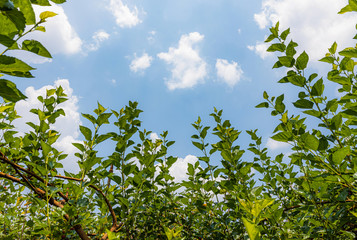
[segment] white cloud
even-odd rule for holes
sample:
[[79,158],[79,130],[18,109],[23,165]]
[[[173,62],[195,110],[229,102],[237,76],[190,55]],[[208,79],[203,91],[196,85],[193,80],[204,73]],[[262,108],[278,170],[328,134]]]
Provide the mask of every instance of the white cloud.
[[[315,61],[323,57],[334,41],[343,47],[354,45],[352,39],[355,32],[354,30],[356,15],[355,13],[337,14],[340,9],[346,5],[346,1],[326,0],[264,0],[262,4],[262,11],[254,16],[255,20],[261,29],[267,28],[279,21],[281,31],[291,26],[291,35],[294,41],[300,45],[300,51],[305,50],[309,54],[311,59]],[[259,54],[262,47],[259,42],[253,49]],[[266,56],[261,54],[261,56]]]
[[267,147],[271,150],[275,150],[289,147],[290,145],[288,143],[276,141],[270,138],[269,138],[266,144]]
[[142,22],[139,18],[139,14],[138,10],[136,6],[133,7],[133,9],[130,9],[128,5],[124,4],[122,0],[110,0],[110,2],[109,9],[114,16],[116,20],[117,25],[122,28],[130,28],[135,26]]
[[92,35],[93,43],[87,45],[87,49],[90,51],[95,51],[99,49],[101,42],[105,41],[105,40],[109,39],[110,35],[111,34],[109,34],[103,30],[102,30],[95,32],[93,36]]
[[47,19],[47,22],[42,25],[47,29],[45,33],[37,31],[30,34],[31,38],[35,39],[41,42],[48,49],[51,54],[59,54],[57,53],[66,54],[75,54],[80,52],[82,48],[82,40],[78,36],[76,32],[70,23],[67,16],[64,11],[62,7],[58,5],[54,5],[49,7],[43,7],[35,5],[34,8],[37,17],[42,11],[51,11],[57,13],[58,15],[54,17]]
[[242,76],[243,72],[243,71],[237,62],[232,61],[230,64],[227,60],[223,59],[217,59],[216,64],[217,76],[227,84],[231,87],[232,87],[237,83],[239,82]]
[[146,53],[144,53],[141,57],[137,57],[135,52],[134,57],[134,58],[131,63],[129,67],[130,67],[130,70],[134,72],[143,71],[149,67],[151,66],[151,61],[152,63],[153,58]]
[[111,81],[110,81],[113,86],[115,86],[117,84],[117,80],[115,79],[111,79]]
[[193,32],[187,35],[182,35],[177,48],[170,47],[168,52],[160,52],[157,56],[168,64],[172,66],[171,71],[171,78],[165,83],[171,91],[178,88],[191,88],[199,83],[202,83],[207,74],[206,63],[200,56],[197,48],[194,48],[194,45],[202,41],[204,36],[197,32]]
[[66,159],[61,162],[64,166],[65,171],[74,172],[80,170],[73,155],[76,151],[76,148],[70,143],[74,142],[78,142],[79,131],[78,130],[81,123],[80,119],[80,115],[78,111],[78,98],[73,94],[73,90],[70,86],[68,79],[60,79],[55,81],[53,85],[48,85],[36,90],[34,87],[29,87],[25,90],[25,94],[28,98],[25,100],[19,101],[16,105],[16,109],[18,113],[22,118],[15,120],[14,124],[22,133],[27,132],[32,129],[25,123],[28,122],[39,123],[37,116],[29,111],[32,109],[42,108],[41,104],[36,97],[41,96],[45,96],[46,92],[46,89],[62,86],[69,100],[58,106],[65,111],[66,116],[60,116],[52,127],[62,134],[54,145],[57,149],[69,155]]
[[157,133],[151,133],[150,136],[150,138],[152,142],[156,142],[156,140],[160,139]]
[[147,38],[150,43],[153,43],[155,41],[156,31],[153,30],[149,32],[148,35],[149,35],[148,38]]
[[268,48],[270,44],[269,43],[265,43],[261,41],[257,41],[256,45],[251,45],[247,46],[248,49],[255,52],[255,53],[263,59],[264,59],[269,56],[272,56],[273,54],[272,52],[268,52],[266,51]]
[[191,155],[188,155],[184,158],[178,158],[176,162],[172,165],[169,171],[171,176],[172,176],[176,179],[173,180],[176,182],[181,182],[184,180],[188,180],[187,170],[188,166],[188,162],[189,163],[194,165],[198,160],[199,159],[195,156]]

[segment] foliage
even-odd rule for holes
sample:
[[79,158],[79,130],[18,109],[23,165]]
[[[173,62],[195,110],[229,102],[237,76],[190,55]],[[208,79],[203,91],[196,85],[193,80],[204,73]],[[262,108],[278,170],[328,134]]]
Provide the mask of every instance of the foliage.
[[[61,161],[68,157],[56,149],[54,144],[61,134],[52,128],[57,119],[66,113],[59,107],[67,98],[62,88],[48,89],[45,96],[38,96],[43,108],[30,110],[38,117],[38,124],[29,122],[30,131],[19,136],[13,123],[18,116],[15,110],[15,100],[4,96],[4,101],[0,108],[1,129],[0,150],[0,210],[1,239],[255,239],[355,239],[357,232],[356,187],[357,153],[356,149],[357,99],[357,76],[354,71],[357,47],[347,48],[337,53],[337,43],[333,44],[321,61],[331,64],[332,68],[327,74],[327,80],[339,85],[340,97],[332,98],[325,95],[325,80],[315,73],[309,74],[307,70],[309,58],[305,51],[296,56],[297,43],[287,40],[290,29],[280,32],[278,23],[270,29],[271,33],[266,42],[276,41],[267,50],[281,53],[273,68],[288,68],[287,74],[278,82],[296,85],[299,89],[298,99],[293,103],[295,110],[301,111],[302,116],[289,114],[282,95],[272,98],[265,91],[263,95],[264,101],[256,106],[271,109],[271,115],[280,117],[271,139],[291,144],[291,153],[288,157],[281,154],[274,157],[269,156],[267,148],[262,147],[262,139],[255,130],[246,131],[252,141],[246,150],[241,149],[237,142],[241,133],[228,120],[224,120],[222,110],[215,109],[211,115],[215,122],[213,127],[203,125],[200,117],[192,125],[197,132],[192,137],[192,142],[202,153],[197,162],[188,165],[186,181],[175,182],[169,171],[178,158],[168,155],[168,149],[174,142],[167,140],[168,132],[163,132],[158,140],[150,140],[150,131],[141,128],[140,113],[137,102],[131,102],[119,111],[109,110],[99,104],[92,114],[81,114],[90,124],[79,128],[84,140],[80,143],[72,143],[79,150],[76,154],[80,171],[75,174],[61,171]],[[111,140],[115,147],[110,155],[102,158],[97,149]],[[357,11],[357,1],[352,0],[340,12]],[[103,132],[103,126],[112,123],[116,129],[112,132]],[[216,135],[217,141],[213,143],[206,142],[209,134]],[[318,126],[306,125],[307,119],[314,119]],[[219,158],[221,166],[212,165],[212,161]]]
[[[48,11],[42,12],[39,16],[38,22],[33,9],[33,5],[48,6],[52,6],[48,0],[0,0],[0,44],[3,46],[0,55],[0,96],[10,101],[15,102],[26,98],[16,86],[13,82],[3,78],[5,75],[18,77],[33,78],[31,71],[35,69],[19,59],[5,54],[14,50],[20,51],[19,50],[31,52],[40,56],[48,58],[52,58],[51,54],[48,51],[39,41],[24,39],[26,35],[32,32],[37,31],[45,32],[46,30],[43,24],[47,19],[58,14]],[[67,0],[52,0],[53,3],[62,3]]]

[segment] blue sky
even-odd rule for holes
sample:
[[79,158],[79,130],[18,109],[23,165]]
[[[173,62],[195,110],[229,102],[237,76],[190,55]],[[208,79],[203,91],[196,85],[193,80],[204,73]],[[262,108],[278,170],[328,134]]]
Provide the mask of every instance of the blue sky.
[[[50,10],[60,15],[48,20],[46,33],[36,33],[28,37],[40,40],[53,54],[53,60],[17,53],[13,53],[38,68],[32,73],[37,77],[33,79],[15,79],[16,84],[24,91],[29,98],[27,102],[19,102],[18,109],[25,119],[19,121],[19,125],[24,126],[23,121],[35,120],[26,111],[32,107],[36,107],[35,95],[42,93],[46,87],[58,84],[64,84],[70,98],[64,107],[70,113],[55,126],[64,132],[58,146],[69,153],[75,151],[69,143],[81,140],[78,131],[78,124],[88,124],[79,114],[91,112],[99,101],[103,106],[118,110],[130,101],[139,101],[139,108],[143,110],[141,118],[143,122],[142,127],[159,134],[168,129],[170,139],[177,142],[169,153],[180,158],[182,164],[193,161],[195,156],[201,154],[191,144],[190,136],[195,133],[191,125],[200,115],[205,125],[214,123],[209,115],[215,107],[224,111],[224,118],[228,119],[240,130],[258,129],[264,140],[264,144],[274,152],[288,151],[285,145],[272,142],[269,138],[277,122],[267,110],[254,108],[261,100],[264,89],[271,95],[285,94],[288,103],[293,101],[298,93],[295,88],[276,83],[284,75],[284,70],[272,70],[276,57],[265,52],[267,45],[262,42],[269,33],[268,28],[279,19],[282,30],[291,26],[292,38],[300,44],[299,51],[306,50],[310,56],[311,70],[323,74],[330,68],[318,61],[336,39],[341,47],[353,44],[352,38],[355,34],[356,14],[337,15],[337,12],[348,2],[344,0],[261,0],[252,1],[236,0],[184,0],[164,1],[152,0],[148,1],[136,0],[69,0],[68,2],[48,9],[36,8],[37,15],[44,10]],[[246,133],[242,133],[239,143],[246,147],[250,141]],[[331,84],[329,92],[335,95],[336,87]]]

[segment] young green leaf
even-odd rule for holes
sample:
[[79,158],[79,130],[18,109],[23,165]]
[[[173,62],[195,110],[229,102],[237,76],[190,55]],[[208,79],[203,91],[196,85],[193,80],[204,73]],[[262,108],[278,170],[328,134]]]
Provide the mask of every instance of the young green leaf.
[[53,17],[57,15],[56,13],[49,11],[45,11],[40,14],[40,18],[42,21],[46,21],[47,18]]

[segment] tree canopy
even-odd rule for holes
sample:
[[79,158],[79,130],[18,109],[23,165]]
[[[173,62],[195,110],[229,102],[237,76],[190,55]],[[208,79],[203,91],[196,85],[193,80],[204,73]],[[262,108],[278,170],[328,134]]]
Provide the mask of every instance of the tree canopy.
[[[192,124],[197,133],[191,136],[192,144],[202,152],[196,163],[187,165],[188,180],[176,182],[169,171],[178,158],[169,155],[168,148],[175,143],[169,140],[167,130],[160,135],[160,139],[150,140],[150,131],[143,129],[137,102],[132,102],[118,110],[110,110],[99,103],[93,113],[82,114],[88,125],[79,126],[84,141],[72,144],[79,150],[75,153],[80,171],[76,174],[63,171],[62,160],[68,157],[54,146],[61,133],[52,128],[57,119],[66,114],[60,105],[68,99],[62,87],[47,90],[45,96],[37,96],[43,108],[30,110],[38,119],[38,123],[28,122],[29,131],[20,135],[14,122],[19,117],[15,109],[16,102],[26,98],[12,81],[6,80],[3,76],[33,77],[30,66],[21,60],[6,55],[10,50],[19,49],[47,57],[52,56],[41,43],[35,40],[23,40],[27,33],[34,31],[46,31],[41,24],[56,14],[48,11],[41,13],[37,22],[32,5],[50,6],[49,0],[32,0],[20,1],[0,0],[0,43],[6,48],[0,55],[0,94],[2,101],[0,110],[0,239],[223,239],[355,239],[357,232],[356,188],[357,168],[357,84],[356,63],[357,45],[337,52],[337,43],[333,44],[321,61],[331,65],[331,69],[322,78],[308,70],[309,56],[305,51],[298,54],[296,49],[298,44],[289,38],[290,29],[280,31],[278,22],[271,30],[266,42],[272,43],[266,51],[278,53],[278,59],[272,68],[286,68],[286,73],[277,83],[293,84],[298,90],[298,96],[293,105],[299,115],[289,113],[284,101],[284,94],[276,97],[263,92],[264,101],[255,107],[269,109],[272,116],[280,119],[271,138],[291,145],[291,154],[272,156],[263,145],[258,130],[246,130],[252,141],[247,149],[242,149],[239,144],[240,131],[223,117],[223,111],[215,108],[211,115],[215,122],[214,126],[205,126],[200,117]],[[326,96],[325,91],[325,81],[335,82],[339,87],[339,96]],[[97,150],[110,140],[115,146],[111,154],[102,157]],[[339,13],[357,11],[357,0],[350,1]],[[116,131],[105,132],[102,127],[109,124],[115,125]],[[218,141],[211,142],[207,140],[209,135],[214,135]],[[219,158],[221,165],[212,165],[212,160]],[[307,124],[308,119],[314,119],[317,125]],[[65,0],[51,0],[58,5]]]

